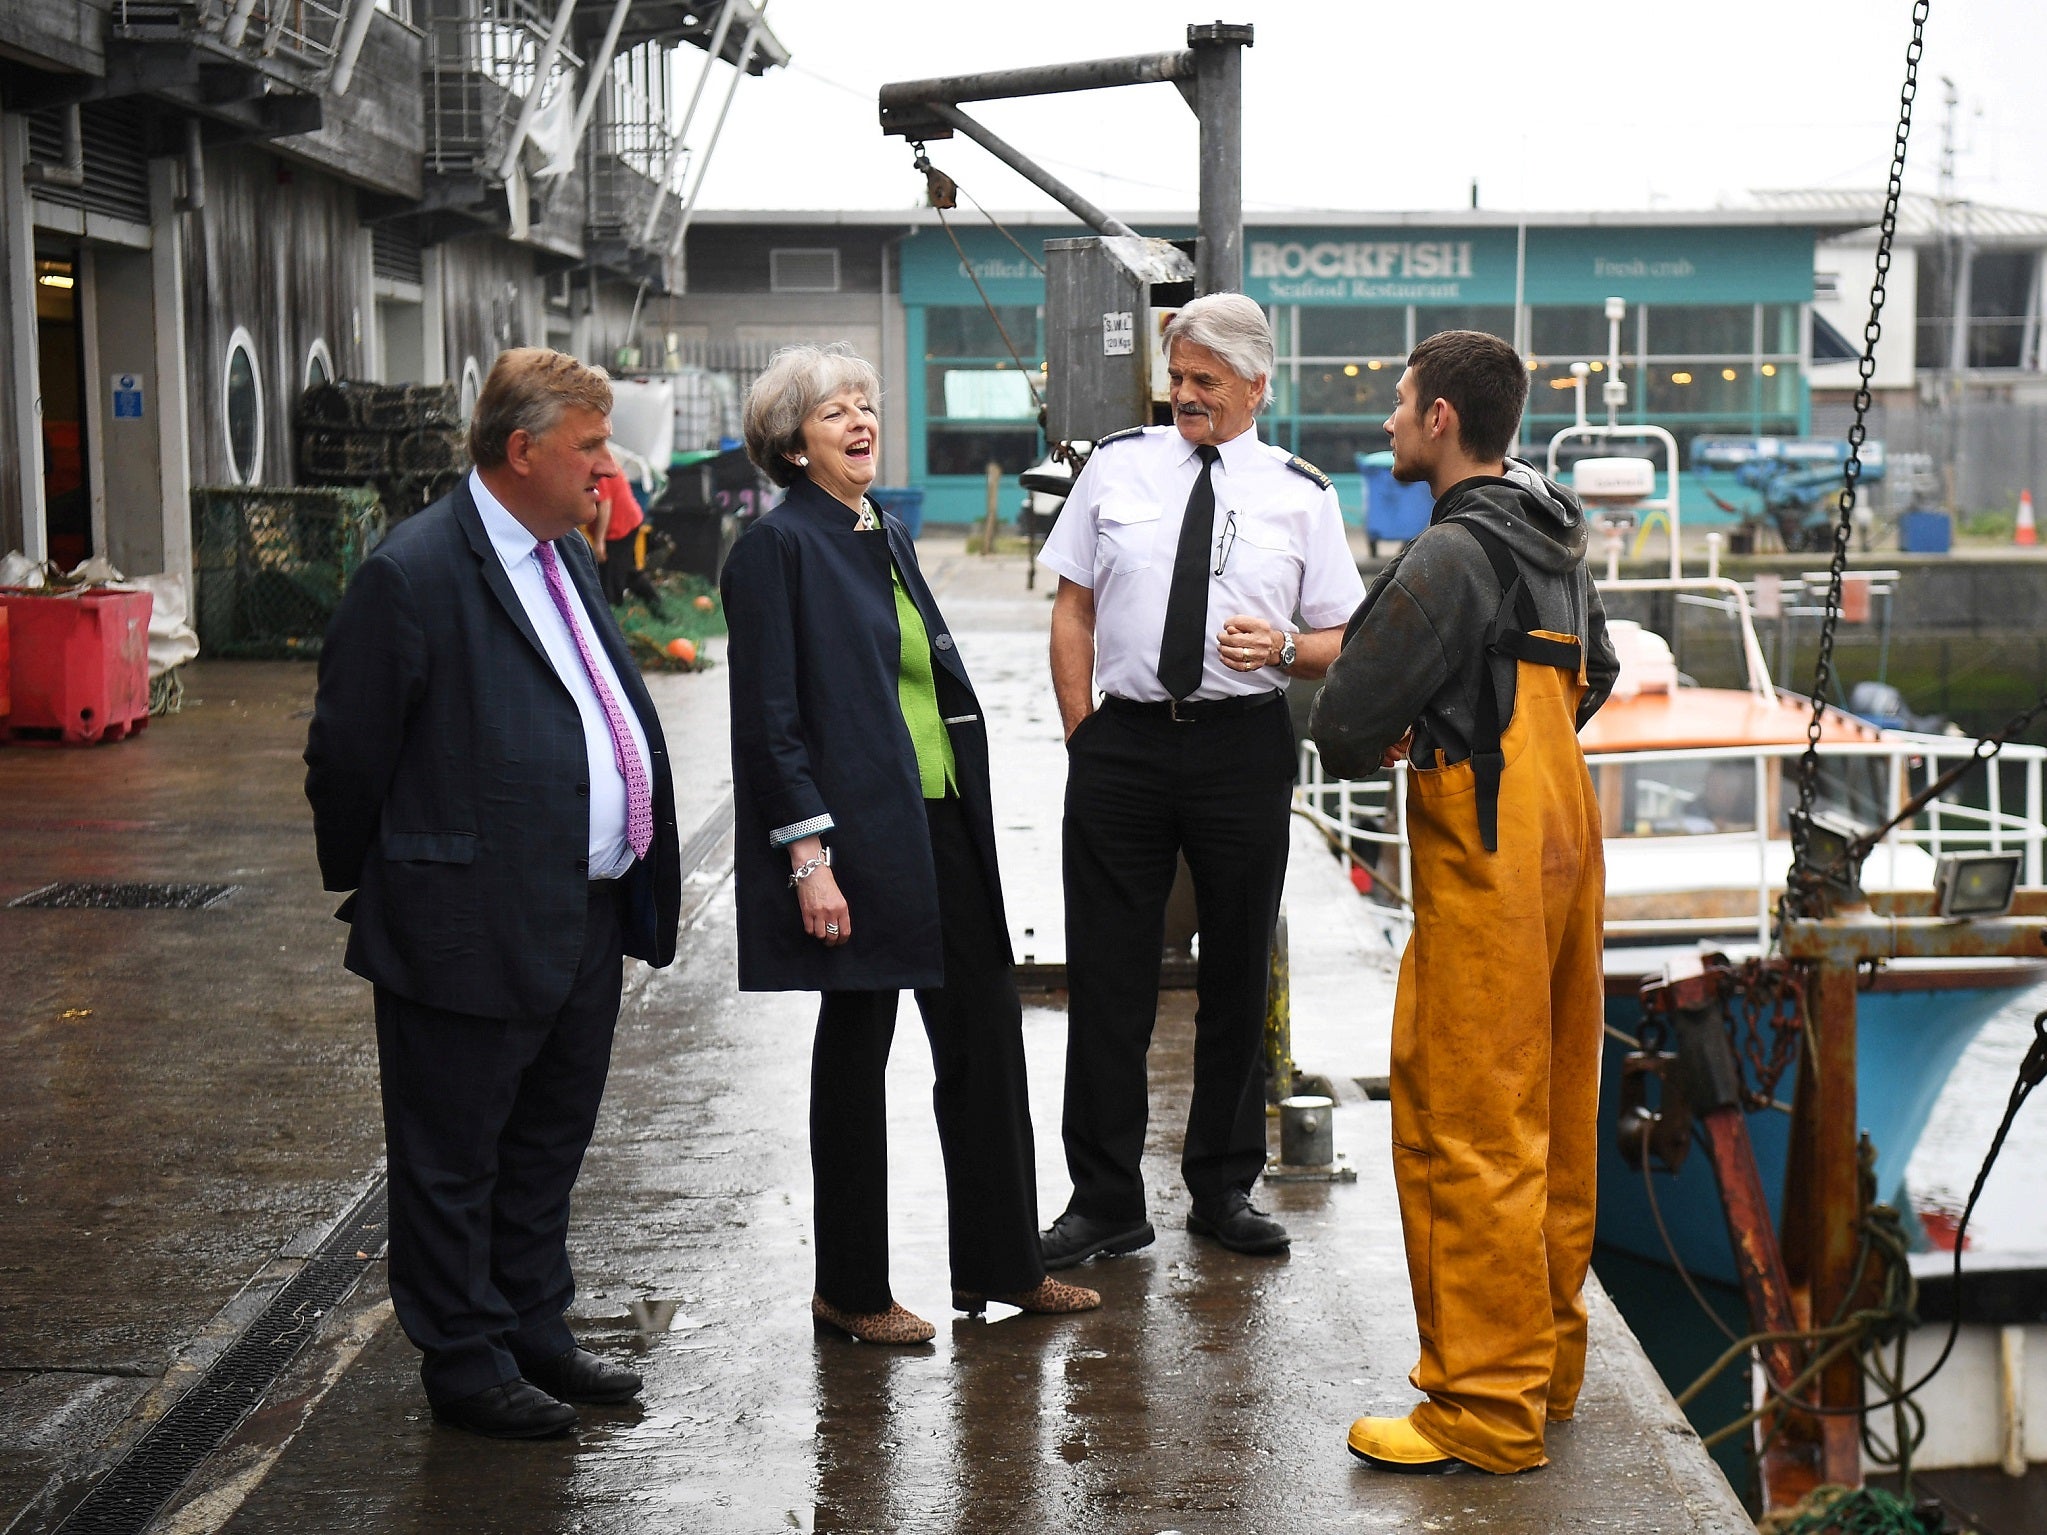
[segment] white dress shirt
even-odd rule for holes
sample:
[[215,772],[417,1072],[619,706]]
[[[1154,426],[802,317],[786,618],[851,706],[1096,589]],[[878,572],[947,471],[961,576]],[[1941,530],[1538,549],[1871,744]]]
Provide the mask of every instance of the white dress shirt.
[[[1157,675],[1162,634],[1185,507],[1202,465],[1194,447],[1174,427],[1152,427],[1099,444],[1075,484],[1038,558],[1047,568],[1095,593],[1095,684],[1100,691],[1135,701],[1165,701],[1169,694]],[[1208,633],[1197,700],[1259,693],[1286,686],[1287,678],[1276,666],[1242,673],[1223,665],[1213,639],[1229,617],[1243,613],[1291,630],[1296,614],[1308,630],[1341,626],[1364,598],[1364,586],[1346,540],[1336,492],[1290,466],[1292,454],[1259,441],[1255,427],[1222,444],[1211,475],[1216,521],[1209,540]]]
[[[574,699],[582,721],[588,764],[589,878],[617,878],[631,867],[633,856],[627,836],[626,780],[616,764],[609,722],[572,637],[552,597],[537,552],[538,542],[495,497],[473,469],[468,483],[488,535],[521,604],[554,669]],[[600,638],[600,631],[580,596],[579,590],[559,555],[565,588],[591,654],[624,718],[650,787],[654,777],[644,729]]]

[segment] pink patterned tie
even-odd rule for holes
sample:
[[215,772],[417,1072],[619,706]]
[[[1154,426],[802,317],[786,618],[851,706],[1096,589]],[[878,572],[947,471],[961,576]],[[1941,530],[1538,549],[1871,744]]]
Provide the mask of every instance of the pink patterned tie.
[[627,788],[628,842],[636,858],[644,859],[653,841],[650,783],[622,711],[595,660],[574,611],[552,543],[540,542],[535,546],[550,595],[574,639],[586,673],[608,721],[615,761]]

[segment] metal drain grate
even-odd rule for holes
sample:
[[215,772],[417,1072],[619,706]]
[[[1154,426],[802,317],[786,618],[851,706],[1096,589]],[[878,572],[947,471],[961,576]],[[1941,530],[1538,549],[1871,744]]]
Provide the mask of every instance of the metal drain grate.
[[239,885],[223,884],[123,882],[55,882],[9,902],[10,907],[59,909],[128,910],[132,909],[203,910],[216,905],[240,889]]
[[60,1535],[132,1535],[143,1530],[207,1457],[225,1441],[314,1334],[323,1319],[348,1295],[380,1252],[386,1240],[388,1185],[381,1177],[330,1232],[317,1251],[190,1390],[159,1419],[57,1527]]

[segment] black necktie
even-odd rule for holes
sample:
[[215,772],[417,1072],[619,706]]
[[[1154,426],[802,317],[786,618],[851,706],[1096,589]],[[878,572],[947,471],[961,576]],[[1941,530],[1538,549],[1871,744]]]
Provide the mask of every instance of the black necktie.
[[1196,692],[1200,686],[1207,643],[1207,617],[1211,538],[1214,530],[1215,502],[1211,474],[1220,450],[1204,443],[1195,449],[1203,464],[1188,499],[1178,541],[1161,641],[1158,677],[1174,700],[1184,700]]

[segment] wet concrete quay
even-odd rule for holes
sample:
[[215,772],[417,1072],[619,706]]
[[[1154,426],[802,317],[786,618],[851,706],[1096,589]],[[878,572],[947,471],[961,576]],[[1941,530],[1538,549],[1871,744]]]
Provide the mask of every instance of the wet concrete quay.
[[[433,1425],[377,1265],[155,1527],[183,1531],[1275,1531],[1281,1530],[1746,1531],[1750,1525],[1603,1295],[1594,1297],[1592,1363],[1578,1421],[1553,1431],[1549,1469],[1519,1477],[1389,1478],[1359,1468],[1341,1439],[1352,1416],[1405,1409],[1415,1341],[1387,1155],[1388,1109],[1357,1090],[1355,1077],[1383,1074],[1392,967],[1341,872],[1302,827],[1289,880],[1296,1060],[1337,1084],[1336,1142],[1357,1182],[1270,1184],[1261,1198],[1295,1233],[1288,1258],[1241,1258],[1187,1236],[1176,1154],[1191,1061],[1191,995],[1168,996],[1153,1053],[1153,1131],[1146,1159],[1156,1246],[1078,1273],[1105,1293],[1102,1311],[1077,1318],[957,1318],[948,1307],[941,1172],[928,1101],[930,1069],[913,1005],[904,1005],[890,1079],[893,1264],[898,1298],[940,1326],[929,1348],[887,1351],[812,1332],[806,1097],[813,998],[735,992],[729,841],[714,841],[689,893],[678,964],[631,974],[604,1110],[579,1189],[571,1242],[582,1290],[571,1320],[587,1345],[644,1370],[644,1400],[632,1409],[587,1409],[577,1438],[539,1445],[492,1444]],[[205,662],[192,667],[186,710],[120,745],[87,751],[0,748],[0,1530],[47,1531],[264,1305],[381,1166],[369,989],[340,969],[343,931],[317,881],[299,763],[314,674],[305,665]],[[1060,958],[1056,849],[1062,756],[1044,668],[1045,594],[1025,592],[1021,560],[970,561],[933,543],[925,556],[997,736],[996,801],[1018,950]],[[652,678],[678,768],[679,824],[713,824],[729,786],[722,672]],[[16,896],[64,879],[215,881],[240,888],[210,911],[10,910]],[[1057,1214],[1067,1193],[1057,1134],[1065,1018],[1055,995],[1033,999],[1026,1016],[1043,1214]]]

